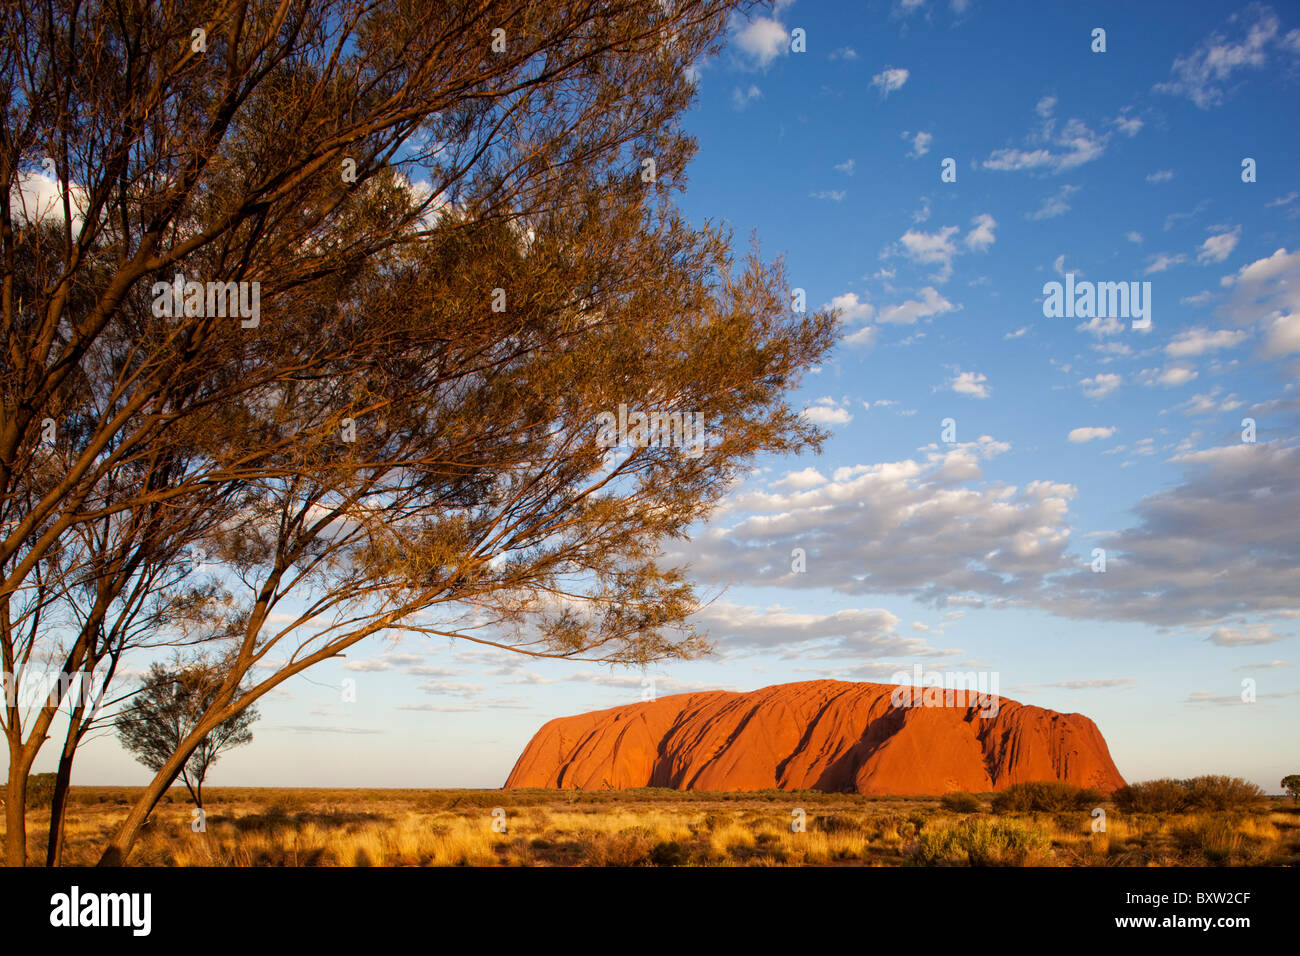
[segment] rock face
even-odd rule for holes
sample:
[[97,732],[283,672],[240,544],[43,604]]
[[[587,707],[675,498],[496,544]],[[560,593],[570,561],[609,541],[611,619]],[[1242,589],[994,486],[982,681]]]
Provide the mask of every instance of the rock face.
[[617,789],[652,786],[711,791],[812,789],[882,795],[935,795],[952,791],[989,792],[1023,781],[1057,780],[1110,792],[1124,783],[1094,722],[1081,714],[1064,714],[999,698],[995,707],[960,693],[916,698],[912,707],[897,685],[821,680],[777,685],[746,693],[718,691],[684,694],[549,721],[538,731],[519,758],[506,783],[507,788]]

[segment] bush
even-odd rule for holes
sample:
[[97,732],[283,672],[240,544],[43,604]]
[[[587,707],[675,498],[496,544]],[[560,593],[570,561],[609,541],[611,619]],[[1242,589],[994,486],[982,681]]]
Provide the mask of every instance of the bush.
[[1165,778],[1129,784],[1114,792],[1115,806],[1127,813],[1190,813],[1194,810],[1255,810],[1264,796],[1264,791],[1252,783],[1239,777],[1224,777],[1218,774],[1206,774],[1205,777],[1194,777],[1184,780]]
[[944,794],[941,798],[940,803],[943,809],[956,813],[976,813],[982,811],[982,803],[974,794],[963,792],[952,792]]
[[991,808],[997,813],[1039,811],[1054,812],[1092,809],[1104,798],[1098,790],[1055,781],[1039,781],[1015,784],[994,795]]
[[29,809],[51,806],[57,777],[56,773],[30,774],[27,779],[27,805]]
[[1264,795],[1260,787],[1243,779],[1221,775],[1206,775],[1182,780],[1164,778],[1127,785],[1115,791],[1113,798],[1120,811],[1134,813],[1177,813],[1197,811],[1249,810],[1257,807]]
[[814,820],[814,830],[829,833],[852,832],[860,829],[860,824],[850,816],[843,814],[832,813],[819,815]]
[[658,842],[651,850],[650,859],[655,866],[680,866],[686,863],[687,857],[685,849],[676,841]]
[[1182,781],[1168,778],[1159,779],[1127,785],[1116,790],[1112,796],[1117,807],[1122,811],[1132,813],[1177,813],[1189,809],[1187,791],[1182,785]]
[[1255,784],[1240,778],[1217,775],[1205,775],[1185,781],[1192,806],[1199,810],[1248,810],[1256,808],[1264,796],[1264,791]]
[[1019,821],[984,818],[966,819],[951,827],[926,831],[920,835],[914,851],[915,858],[924,865],[967,864],[974,866],[1023,865],[1045,857],[1050,851],[1050,838],[1043,828]]

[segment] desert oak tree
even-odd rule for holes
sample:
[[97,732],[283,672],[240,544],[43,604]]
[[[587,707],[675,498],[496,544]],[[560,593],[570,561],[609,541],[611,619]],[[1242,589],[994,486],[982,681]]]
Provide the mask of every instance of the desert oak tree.
[[[107,844],[102,863],[122,863],[150,811],[208,734],[289,678],[375,634],[405,631],[495,644],[524,654],[631,664],[701,653],[708,645],[690,624],[698,600],[685,570],[661,566],[661,545],[705,517],[755,456],[815,446],[821,434],[785,402],[787,391],[834,344],[834,315],[793,313],[783,269],[753,251],[738,260],[724,231],[686,222],[672,203],[694,146],[679,124],[693,93],[691,66],[717,48],[736,4],[714,0],[495,3],[335,2],[73,3],[7,4],[0,47],[0,238],[3,242],[3,405],[0,432],[0,651],[19,645],[7,622],[85,523],[157,512],[152,532],[122,541],[127,559],[167,556],[202,540],[206,573],[230,595],[221,626],[205,637],[223,664],[221,685]],[[52,716],[43,712],[29,731],[11,734],[7,861],[22,863],[14,763],[29,767]],[[644,426],[645,416],[674,423],[698,415],[708,440],[687,449]],[[624,448],[598,442],[603,416],[629,411],[636,424]],[[75,627],[64,667],[81,667],[97,631]],[[59,468],[33,479],[52,446]],[[28,627],[26,653],[39,652],[40,629]],[[69,445],[59,424],[84,422]]]

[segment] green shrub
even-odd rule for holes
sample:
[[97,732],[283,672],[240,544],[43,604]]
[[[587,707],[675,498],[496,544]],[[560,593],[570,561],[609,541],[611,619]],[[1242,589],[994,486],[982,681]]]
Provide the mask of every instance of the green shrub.
[[1050,852],[1050,838],[1043,828],[1016,820],[1004,820],[982,817],[965,819],[950,827],[928,830],[920,834],[913,852],[917,861],[925,865],[941,865],[966,864],[974,866],[1023,865],[1044,857]]
[[1253,810],[1263,798],[1263,790],[1256,785],[1240,778],[1217,775],[1205,775],[1183,780],[1164,778],[1127,785],[1116,790],[1112,797],[1120,811],[1135,813],[1178,813],[1202,810]]
[[952,792],[944,794],[941,798],[940,803],[943,809],[956,813],[976,813],[982,811],[982,803],[974,794],[963,792]]
[[993,812],[1000,813],[1038,811],[1054,812],[1091,809],[1103,799],[1102,794],[1097,790],[1057,781],[1037,781],[1015,784],[994,795],[992,802]]

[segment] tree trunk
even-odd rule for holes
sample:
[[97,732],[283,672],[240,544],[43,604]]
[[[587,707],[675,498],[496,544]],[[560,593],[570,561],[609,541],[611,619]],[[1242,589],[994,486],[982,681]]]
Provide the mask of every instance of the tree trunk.
[[51,814],[47,842],[46,867],[62,866],[63,841],[68,792],[70,788],[71,769],[78,742],[79,719],[75,714],[70,723],[63,751],[60,758],[51,805]]
[[139,799],[132,807],[129,813],[109,842],[96,866],[103,867],[122,866],[142,827],[162,796],[173,782],[175,774],[165,777],[156,775]]
[[184,770],[186,763],[203,738],[229,714],[220,719],[209,720],[196,727],[160,769],[143,792],[132,806],[127,816],[108,843],[97,863],[98,867],[125,866],[126,859],[143,826],[162,797]]
[[26,834],[25,819],[27,772],[28,768],[21,751],[10,747],[10,770],[6,788],[5,807],[6,822],[5,865],[11,867],[23,867],[26,863]]

